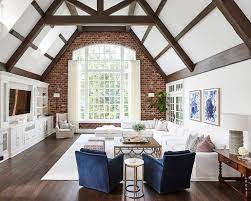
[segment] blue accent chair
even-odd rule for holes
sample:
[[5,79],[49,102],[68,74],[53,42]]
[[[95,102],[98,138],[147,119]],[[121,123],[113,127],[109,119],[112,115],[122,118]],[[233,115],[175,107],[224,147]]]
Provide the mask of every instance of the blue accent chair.
[[123,179],[123,161],[124,155],[119,155],[112,159],[108,159],[106,153],[104,152],[94,150],[82,149],[80,151],[76,151],[75,153],[77,164],[79,176],[79,184],[84,187],[97,190],[103,192],[108,193],[112,191]]
[[192,153],[189,151],[181,151],[177,152],[165,152],[163,158],[164,159],[156,159],[148,155],[143,154],[144,166],[144,178],[148,185],[152,187],[156,191],[161,194],[179,191],[190,188],[190,181],[194,162],[196,153]]

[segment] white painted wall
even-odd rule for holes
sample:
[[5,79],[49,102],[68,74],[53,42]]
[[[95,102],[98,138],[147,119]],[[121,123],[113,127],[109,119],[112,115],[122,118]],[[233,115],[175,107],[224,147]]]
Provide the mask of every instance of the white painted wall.
[[[235,64],[216,70],[206,73],[202,74],[192,77],[184,79],[184,124],[185,128],[189,128],[193,130],[199,131],[205,135],[209,134],[212,135],[212,139],[216,140],[220,143],[228,143],[228,130],[221,128],[223,127],[210,125],[199,122],[193,121],[189,119],[189,92],[195,90],[201,90],[211,88],[220,88],[221,92],[220,102],[221,109],[221,113],[233,113],[240,114],[251,115],[251,59],[246,61]],[[245,145],[251,152],[251,116],[250,118],[250,125],[249,134],[245,133],[244,139]]]

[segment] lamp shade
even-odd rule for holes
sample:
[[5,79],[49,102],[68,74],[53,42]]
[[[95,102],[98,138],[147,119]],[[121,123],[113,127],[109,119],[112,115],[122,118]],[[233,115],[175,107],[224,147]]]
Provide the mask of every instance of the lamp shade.
[[229,114],[226,113],[221,115],[221,119],[222,127],[223,127],[229,130],[238,131],[248,131],[248,116],[244,115],[232,114],[229,113]]

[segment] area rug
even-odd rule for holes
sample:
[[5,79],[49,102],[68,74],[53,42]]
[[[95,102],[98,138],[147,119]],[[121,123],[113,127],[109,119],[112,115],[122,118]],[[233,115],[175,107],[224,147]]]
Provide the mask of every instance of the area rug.
[[[53,166],[44,176],[41,180],[56,180],[54,181],[61,180],[65,180],[74,181],[78,180],[78,174],[76,161],[75,156],[75,151],[80,150],[90,137],[94,137],[94,135],[88,134],[82,134],[63,155]],[[114,158],[113,153],[114,141],[111,139],[109,139],[105,141],[105,150],[107,154],[108,158]],[[133,171],[129,169],[127,172],[128,178],[129,179],[133,179]],[[138,170],[139,180],[142,170],[140,167]]]

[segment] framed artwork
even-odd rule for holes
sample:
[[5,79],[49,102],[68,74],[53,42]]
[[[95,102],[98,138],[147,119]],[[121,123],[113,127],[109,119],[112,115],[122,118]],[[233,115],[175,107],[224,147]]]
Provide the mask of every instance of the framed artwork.
[[210,89],[207,89],[203,90],[203,119],[204,123],[206,123],[219,126],[220,124],[220,89],[218,88],[214,88]]
[[191,91],[189,95],[189,111],[190,119],[196,121],[201,121],[201,90],[197,90],[195,91]]

